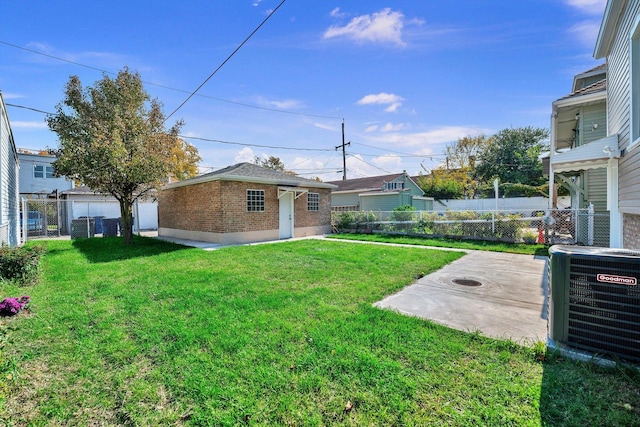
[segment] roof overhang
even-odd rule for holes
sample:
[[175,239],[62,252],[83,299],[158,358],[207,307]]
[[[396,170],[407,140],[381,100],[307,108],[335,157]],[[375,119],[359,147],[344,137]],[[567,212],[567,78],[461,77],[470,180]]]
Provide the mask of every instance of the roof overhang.
[[608,163],[611,158],[620,158],[620,152],[618,146],[618,135],[615,134],[576,148],[574,149],[558,153],[553,153],[551,157],[551,166],[554,173],[559,173],[584,170],[607,167]]
[[372,196],[382,196],[395,195],[399,195],[401,191],[377,191],[379,192],[360,193],[359,196],[363,197]]
[[615,37],[615,33],[618,23],[619,17],[627,2],[627,0],[609,0],[607,3],[600,28],[593,54],[594,59],[600,59],[606,57],[610,51],[611,45]]
[[330,189],[338,188],[333,184],[325,183],[318,181],[314,181],[310,180],[304,183],[292,181],[288,181],[281,179],[274,179],[249,177],[230,175],[221,175],[209,176],[203,175],[203,176],[168,184],[163,187],[163,189],[169,189],[192,185],[215,181],[227,181],[244,182],[260,184],[277,185],[291,187],[304,187]]
[[366,192],[380,190],[377,188],[363,188],[365,189],[360,188],[362,189],[346,190],[342,190],[332,191],[332,194],[345,194],[358,193],[358,194],[364,191]]
[[601,91],[584,95],[579,95],[571,96],[560,99],[553,102],[552,106],[554,112],[562,108],[570,108],[582,106],[591,103],[604,100],[606,101],[607,97],[607,93],[605,89]]

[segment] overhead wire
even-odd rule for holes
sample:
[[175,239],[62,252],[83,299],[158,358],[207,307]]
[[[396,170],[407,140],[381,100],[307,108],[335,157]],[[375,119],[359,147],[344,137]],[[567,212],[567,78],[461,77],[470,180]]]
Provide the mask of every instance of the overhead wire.
[[[339,119],[341,117],[286,110],[245,103],[208,95],[196,93],[195,96],[250,108],[261,110],[306,117],[311,117],[329,119]],[[60,61],[101,72],[110,75],[117,75],[117,73],[66,59],[60,57],[13,44],[0,40],[1,44]],[[193,92],[143,80],[143,84],[156,87],[181,93],[189,94]]]
[[167,120],[188,102],[210,79],[233,57],[248,41],[277,11],[285,2],[287,0],[282,0],[278,6],[270,12],[260,24],[250,33],[230,55],[207,77],[185,100],[165,118],[165,122]]
[[184,139],[193,139],[201,141],[218,143],[236,145],[252,147],[267,148],[287,150],[306,151],[332,152],[335,151],[332,149],[325,149],[303,148],[290,147],[254,144],[242,143],[238,142],[226,141],[222,140],[197,137],[182,135],[177,136]]

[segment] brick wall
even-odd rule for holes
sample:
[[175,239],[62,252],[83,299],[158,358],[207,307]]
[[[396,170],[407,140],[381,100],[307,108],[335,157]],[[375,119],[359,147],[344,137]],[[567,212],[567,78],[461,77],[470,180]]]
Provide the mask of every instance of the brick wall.
[[222,208],[220,195],[221,191],[220,180],[210,182],[162,190],[158,197],[158,223],[159,227],[173,228],[194,231],[217,232],[223,232],[221,226]]
[[[279,229],[279,202],[277,196],[277,185],[262,184],[234,181],[212,181],[204,183],[162,190],[159,195],[158,206],[158,223],[160,228],[165,228],[216,233],[233,233]],[[306,193],[294,201],[294,227],[329,226],[331,220],[330,189],[309,189],[313,192],[319,193],[319,211],[308,211]],[[265,191],[265,212],[247,212],[246,203],[246,193],[248,189]]]
[[[224,206],[224,212],[222,218],[222,224],[223,232],[241,232],[279,229],[279,214],[277,192],[277,185],[272,185],[230,181],[221,182],[222,186],[222,206]],[[247,212],[246,193],[248,189],[255,190],[264,190],[265,194],[265,212]]]
[[308,189],[312,192],[319,194],[319,211],[307,211],[307,194],[305,194],[295,201],[294,214],[295,228],[302,227],[325,226],[330,226],[331,222],[331,191],[328,189]]
[[624,214],[623,217],[623,248],[629,249],[640,250],[640,215]]

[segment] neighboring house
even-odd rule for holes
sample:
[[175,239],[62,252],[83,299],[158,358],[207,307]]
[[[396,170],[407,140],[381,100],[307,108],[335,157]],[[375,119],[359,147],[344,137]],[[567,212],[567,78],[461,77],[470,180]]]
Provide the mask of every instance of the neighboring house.
[[424,197],[424,193],[416,182],[417,177],[411,178],[407,172],[395,174],[328,182],[338,187],[331,193],[331,203],[332,209],[337,210],[390,211],[397,207],[408,205],[414,206],[418,210],[433,210],[433,197]]
[[[61,230],[61,234],[69,234],[72,220],[87,217],[121,218],[119,202],[111,195],[95,192],[87,186],[82,186],[60,192],[60,212],[61,218],[60,222]],[[139,200],[134,206],[133,212],[134,218],[134,231],[141,230],[156,230],[158,226],[158,203],[152,196],[144,200]]]
[[334,185],[298,177],[248,163],[240,163],[211,173],[166,185],[159,193],[158,207],[159,215],[159,236],[189,239],[225,244],[246,243],[308,236],[329,233],[331,229],[331,214],[330,195]]
[[550,156],[542,159],[549,176],[550,189],[553,189],[549,201],[552,208],[557,208],[557,189],[554,184],[562,186],[569,190],[572,209],[585,208],[592,204],[595,212],[599,221],[596,228],[595,242],[602,246],[608,246],[610,239],[607,198],[608,192],[607,180],[608,172],[612,166],[606,146],[617,151],[617,138],[607,137],[607,65],[603,64],[575,76],[571,93],[553,102],[552,109],[550,143]]
[[48,154],[43,150],[39,151],[26,149],[18,149],[18,157],[21,165],[19,177],[20,187],[20,195],[29,199],[48,198],[57,190],[59,192],[74,188],[73,180],[70,180],[64,177],[56,177],[54,176],[52,163],[56,160],[55,156]]
[[11,246],[15,246],[21,243],[20,234],[20,229],[19,184],[18,179],[19,169],[19,162],[16,148],[2,93],[0,91],[0,242]]
[[607,85],[607,138],[610,142],[601,149],[608,155],[607,170],[607,206],[611,215],[611,247],[622,247],[632,249],[640,249],[640,0],[608,0],[593,56],[598,59],[606,58],[608,68]]

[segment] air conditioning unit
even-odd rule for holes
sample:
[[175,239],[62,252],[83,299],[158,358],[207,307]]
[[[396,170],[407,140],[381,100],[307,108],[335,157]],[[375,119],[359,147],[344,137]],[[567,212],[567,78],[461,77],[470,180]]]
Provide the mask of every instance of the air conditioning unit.
[[640,362],[640,251],[604,248],[555,245],[550,248],[549,275],[550,290],[548,323],[549,335],[552,341],[576,349],[633,362]]

